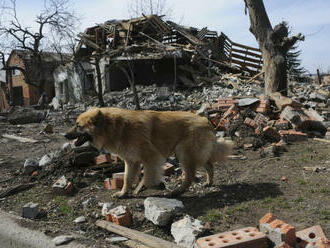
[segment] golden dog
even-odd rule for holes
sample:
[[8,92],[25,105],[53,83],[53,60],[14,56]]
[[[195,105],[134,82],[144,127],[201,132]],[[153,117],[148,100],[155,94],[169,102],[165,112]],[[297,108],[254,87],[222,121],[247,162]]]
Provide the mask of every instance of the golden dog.
[[115,196],[122,197],[128,193],[140,172],[140,164],[142,163],[144,167],[144,174],[141,181],[134,191],[135,195],[139,193],[143,186],[149,187],[158,185],[161,181],[163,171],[162,166],[167,158],[174,153],[175,153],[185,174],[182,185],[172,192],[171,196],[179,195],[189,188],[195,176],[196,169],[204,167],[207,174],[207,179],[206,184],[210,186],[213,182],[213,165],[218,162],[224,161],[230,150],[230,145],[224,143],[218,142],[208,119],[189,112],[169,111],[139,111],[115,108],[92,108],[79,116],[74,127],[64,136],[69,139],[77,139],[75,143],[78,147],[87,141],[91,141],[97,149],[104,148],[112,153],[116,154],[125,161],[125,168],[124,183],[121,191],[116,193]]

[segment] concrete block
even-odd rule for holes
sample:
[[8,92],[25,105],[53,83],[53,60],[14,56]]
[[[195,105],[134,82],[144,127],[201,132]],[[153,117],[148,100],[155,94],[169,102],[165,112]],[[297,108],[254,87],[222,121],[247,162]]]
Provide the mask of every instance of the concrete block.
[[36,203],[28,202],[30,203],[28,203],[23,206],[22,213],[22,217],[25,218],[34,219],[38,216],[39,212],[39,205]]
[[188,247],[193,247],[194,244],[196,240],[196,237],[201,234],[204,230],[204,227],[201,221],[195,219],[188,215],[187,215],[182,219],[180,220],[173,223],[172,222],[171,229],[171,233],[174,238],[176,243],[180,246],[190,248]]
[[201,238],[198,239],[196,243],[198,248],[208,248],[212,247],[223,248],[266,248],[268,247],[266,235],[258,230],[257,228],[251,227],[244,228],[228,232],[221,233]]
[[163,198],[153,197],[149,197],[144,200],[145,213],[145,217],[156,225],[164,226],[168,224],[171,219],[173,218],[176,213],[180,211],[184,207],[182,202],[178,200],[174,199]]

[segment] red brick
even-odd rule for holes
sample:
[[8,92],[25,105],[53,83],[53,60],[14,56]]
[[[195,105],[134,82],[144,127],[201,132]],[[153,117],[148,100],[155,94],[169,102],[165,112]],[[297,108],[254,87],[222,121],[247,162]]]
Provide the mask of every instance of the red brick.
[[165,176],[169,176],[173,174],[174,174],[175,170],[175,168],[173,164],[169,163],[165,163],[163,166],[164,170],[164,174]]
[[272,213],[268,213],[264,215],[259,221],[260,224],[263,224],[272,222],[274,219],[274,217]]
[[254,120],[247,117],[244,122],[245,124],[252,127],[256,129],[258,127],[255,121]]
[[273,229],[278,228],[280,228],[286,223],[281,220],[277,219],[276,219],[270,223],[270,227]]
[[299,248],[302,248],[306,246],[309,244],[319,247],[330,247],[330,244],[325,235],[320,225],[316,225],[306,229],[296,232],[297,239],[297,243]]
[[285,237],[285,240],[284,240],[287,244],[294,245],[296,241],[296,231],[295,227],[291,226],[293,225],[287,224],[285,224],[280,228],[282,233]]
[[279,133],[284,141],[287,142],[303,141],[307,140],[308,137],[307,134],[293,130],[280,130]]
[[95,159],[95,164],[97,165],[101,165],[107,163],[111,163],[111,156],[108,154],[102,154],[98,156]]
[[33,172],[32,172],[31,176],[35,177],[39,175],[39,171],[37,170]]
[[110,182],[111,188],[113,190],[117,189],[121,189],[123,186],[124,180],[121,178],[112,178]]
[[258,126],[266,126],[268,121],[269,121],[269,118],[260,113],[259,113],[255,116],[254,120]]
[[238,114],[238,110],[236,105],[232,104],[228,110],[226,111],[222,117],[223,118],[225,119],[231,116],[233,116]]
[[110,212],[105,215],[107,221],[112,222],[115,224],[128,227],[131,226],[132,222],[132,216],[128,208],[126,206],[126,212],[122,214],[118,215],[114,214],[111,213],[112,210],[110,210]]
[[244,228],[228,232],[221,233],[201,238],[198,239],[196,243],[199,248],[208,248],[212,247],[223,248],[267,248],[267,239],[265,234],[261,232],[256,228],[249,227]]
[[264,113],[264,114],[268,112],[267,108],[259,107],[256,109],[256,112],[260,113]]
[[111,189],[111,185],[110,178],[106,178],[104,181],[105,188],[109,190]]
[[278,248],[293,248],[293,246],[291,246],[288,244],[284,242],[282,243],[281,244],[276,247]]

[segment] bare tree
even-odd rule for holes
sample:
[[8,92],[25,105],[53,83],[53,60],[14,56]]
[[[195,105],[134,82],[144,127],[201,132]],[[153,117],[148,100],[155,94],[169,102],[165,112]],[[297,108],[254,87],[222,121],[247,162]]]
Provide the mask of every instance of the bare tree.
[[277,25],[273,28],[267,14],[262,0],[245,0],[245,5],[249,12],[250,22],[250,31],[255,37],[259,44],[262,53],[265,75],[265,94],[267,95],[277,91],[285,95],[287,94],[287,54],[291,47],[299,40],[304,40],[304,36],[299,33],[296,36],[288,37],[289,34],[288,29],[284,22]]
[[[27,83],[38,88],[40,92],[44,89],[45,76],[43,68],[42,54],[44,50],[53,51],[55,47],[55,43],[62,45],[65,37],[74,37],[76,24],[78,20],[75,13],[70,9],[69,0],[45,0],[43,10],[35,17],[35,28],[26,26],[19,18],[16,6],[16,0],[2,0],[1,12],[6,14],[2,16],[0,28],[0,34],[2,39],[6,39],[8,45],[9,45],[13,48],[17,48],[29,51],[32,55],[33,68],[27,72],[24,68],[16,67],[8,67],[3,69],[8,70],[12,70],[16,69],[21,71],[25,77],[26,84]],[[53,43],[49,42],[53,39]]]
[[131,18],[142,16],[142,14],[149,15],[166,15],[169,19],[173,11],[166,0],[130,0],[129,4],[128,5],[128,11]]

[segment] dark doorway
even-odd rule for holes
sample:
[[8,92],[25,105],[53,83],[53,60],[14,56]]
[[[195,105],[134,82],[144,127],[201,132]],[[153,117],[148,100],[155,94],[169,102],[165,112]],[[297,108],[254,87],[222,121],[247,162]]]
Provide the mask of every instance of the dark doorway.
[[23,106],[23,90],[22,86],[12,87],[13,93],[13,102],[14,106]]

